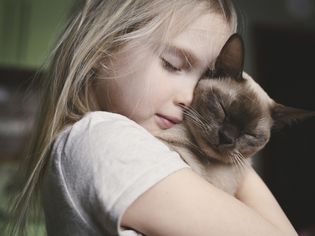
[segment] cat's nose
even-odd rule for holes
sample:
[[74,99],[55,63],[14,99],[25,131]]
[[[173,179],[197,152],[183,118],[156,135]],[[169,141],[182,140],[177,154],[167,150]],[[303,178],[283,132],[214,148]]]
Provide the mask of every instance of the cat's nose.
[[233,146],[235,142],[235,136],[228,131],[229,130],[220,129],[219,132],[219,141],[220,145],[229,146]]

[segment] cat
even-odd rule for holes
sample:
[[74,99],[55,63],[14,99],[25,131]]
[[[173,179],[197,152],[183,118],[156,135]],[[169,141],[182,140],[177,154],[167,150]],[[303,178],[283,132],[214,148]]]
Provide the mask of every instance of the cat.
[[244,169],[251,165],[251,157],[264,147],[270,139],[271,129],[279,129],[288,124],[308,117],[315,116],[315,112],[288,107],[275,102],[247,73],[243,72],[244,62],[244,44],[240,35],[236,33],[231,36],[224,45],[215,61],[214,68],[207,71],[202,77],[195,88],[193,99],[190,106],[182,106],[184,114],[184,121],[156,136],[172,149],[179,153],[182,159],[196,172],[212,184],[229,194],[234,195],[243,177]]

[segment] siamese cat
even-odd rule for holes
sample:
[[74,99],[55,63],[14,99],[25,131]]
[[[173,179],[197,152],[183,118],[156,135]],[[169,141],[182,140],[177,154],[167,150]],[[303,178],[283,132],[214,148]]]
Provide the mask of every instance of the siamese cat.
[[214,68],[208,70],[200,80],[195,89],[193,101],[189,107],[183,105],[184,119],[182,123],[162,132],[158,137],[172,149],[178,152],[183,160],[196,172],[212,184],[230,194],[234,195],[243,177],[244,169],[250,165],[250,158],[265,146],[269,140],[272,129],[279,129],[285,125],[311,116],[315,116],[315,112],[306,111],[285,106],[275,102],[249,75],[243,72],[244,58],[244,44],[242,38],[237,34],[233,34],[225,44],[215,62]]

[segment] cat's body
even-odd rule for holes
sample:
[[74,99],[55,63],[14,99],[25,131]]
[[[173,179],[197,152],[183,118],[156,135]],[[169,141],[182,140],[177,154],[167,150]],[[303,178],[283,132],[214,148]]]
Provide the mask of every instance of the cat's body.
[[[182,159],[197,173],[209,182],[228,193],[234,195],[241,180],[244,168],[252,164],[249,157],[261,149],[267,142],[270,136],[270,132],[265,132],[259,146],[255,146],[253,150],[244,158],[240,162],[239,156],[233,161],[228,160],[224,161],[222,154],[216,153],[213,149],[209,149],[208,144],[195,140],[197,139],[190,130],[198,129],[194,120],[187,118],[188,114],[186,112],[186,117],[183,123],[175,125],[172,129],[164,131],[160,138],[175,151],[179,153]],[[236,96],[241,94],[244,95],[250,92],[257,95],[249,99],[257,104],[257,109],[260,108],[262,113],[266,112],[273,102],[269,97],[251,77],[244,73],[243,76],[247,81],[242,83],[230,81],[229,89],[229,93],[223,96],[230,96],[229,100],[233,101],[237,100]],[[216,88],[221,87],[225,90],[229,83],[226,78],[219,81],[209,80],[201,80],[195,90],[194,100],[191,107],[194,111],[198,111],[198,107],[202,107],[201,103],[205,104],[201,97],[205,95],[211,88]],[[272,125],[272,119],[267,116],[261,121],[261,125],[266,127],[268,131]],[[215,135],[210,135],[217,131],[211,131],[206,135],[211,139]],[[204,115],[206,122],[211,122],[208,115]],[[218,91],[216,92],[211,91],[212,95],[217,95]],[[245,118],[255,120],[247,115]],[[252,103],[251,107],[256,107]],[[213,118],[218,119],[218,117],[213,117]],[[239,106],[246,106],[241,104]]]
[[234,195],[243,176],[244,169],[250,165],[250,157],[263,148],[270,139],[271,128],[280,127],[295,120],[315,115],[315,113],[284,106],[273,101],[263,89],[247,74],[243,72],[244,53],[243,42],[239,35],[234,34],[227,42],[221,51],[212,70],[201,79],[195,89],[193,101],[189,107],[184,107],[184,122],[164,131],[157,136],[178,153],[184,161],[190,165],[193,170],[214,185],[228,193]]

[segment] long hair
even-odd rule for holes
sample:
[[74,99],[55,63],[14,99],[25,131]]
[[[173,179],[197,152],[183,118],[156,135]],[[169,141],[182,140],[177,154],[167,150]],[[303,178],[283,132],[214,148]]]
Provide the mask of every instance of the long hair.
[[237,24],[236,14],[231,2],[227,0],[111,0],[86,0],[80,4],[70,20],[51,55],[51,61],[48,66],[47,75],[41,82],[41,92],[42,96],[33,134],[26,157],[25,182],[13,205],[12,212],[14,217],[10,229],[10,235],[26,235],[25,229],[31,210],[37,209],[39,202],[41,178],[45,172],[45,167],[50,157],[50,152],[55,139],[63,129],[79,120],[87,113],[96,109],[96,104],[91,92],[91,83],[97,76],[100,69],[108,75],[112,74],[110,63],[112,57],[126,44],[136,44],[140,42],[149,46],[154,46],[158,53],[162,46],[156,42],[167,41],[168,34],[184,30],[186,26],[203,13],[215,12],[223,16],[235,31]]

